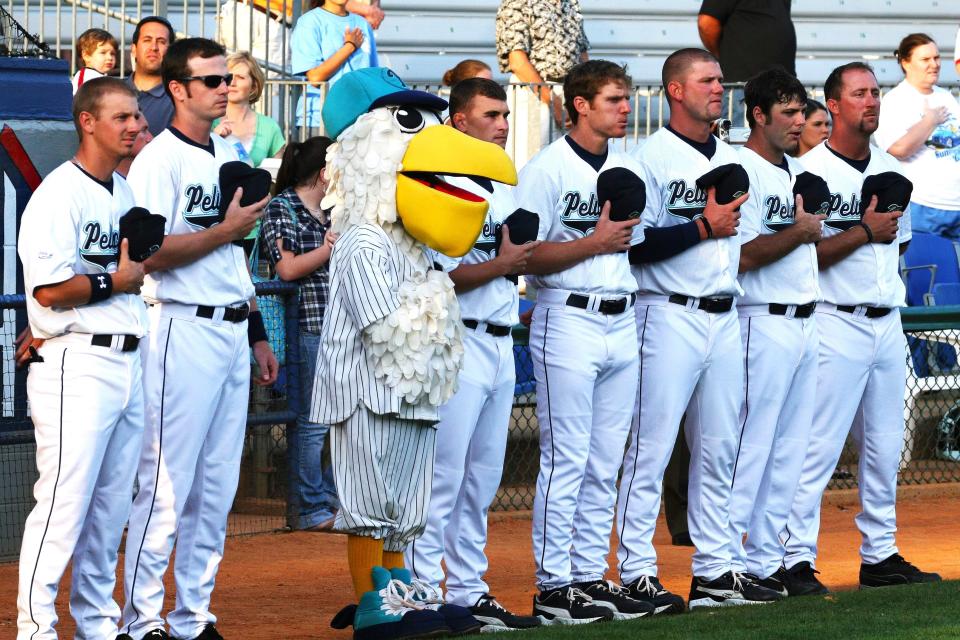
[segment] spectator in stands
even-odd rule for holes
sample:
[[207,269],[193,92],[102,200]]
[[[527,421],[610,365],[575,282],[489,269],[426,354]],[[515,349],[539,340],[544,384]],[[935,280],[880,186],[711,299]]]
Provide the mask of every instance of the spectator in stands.
[[960,106],[950,92],[937,86],[941,67],[940,52],[931,37],[921,33],[912,33],[902,40],[895,54],[905,74],[905,79],[883,97],[880,108],[880,124],[875,134],[876,143],[901,161],[905,174],[913,183],[910,211],[913,230],[940,235],[956,239],[960,238],[960,156]]
[[[501,0],[496,19],[496,47],[501,71],[511,73],[510,82],[538,84],[553,83],[553,87],[543,86],[538,89],[519,87],[515,89],[516,100],[513,106],[516,126],[511,128],[511,140],[527,140],[527,125],[530,120],[529,111],[539,110],[541,147],[549,142],[551,113],[558,129],[564,125],[562,86],[568,72],[575,65],[588,59],[589,42],[585,33],[579,0]],[[512,141],[507,144],[514,152],[514,161],[519,169],[537,150],[514,146]]]
[[316,86],[323,82],[335,83],[344,73],[362,68],[379,66],[372,28],[361,16],[347,12],[347,0],[324,0],[322,4],[306,13],[298,20],[292,35],[292,73],[305,76],[310,85],[297,104],[297,125],[309,127],[318,127],[322,125],[321,114],[322,103],[320,90]]
[[131,56],[134,61],[135,70],[125,81],[137,91],[140,108],[148,123],[150,133],[155,137],[166,128],[172,119],[174,111],[173,103],[163,84],[161,74],[161,65],[169,45],[175,41],[176,35],[171,25],[165,18],[158,16],[149,16],[140,20],[135,27],[131,47]]
[[480,60],[470,59],[464,59],[443,74],[442,83],[445,87],[452,87],[463,80],[477,77],[492,80],[492,71],[488,65]]
[[299,283],[299,346],[303,365],[300,372],[301,411],[294,427],[287,435],[289,469],[287,521],[291,528],[299,530],[324,531],[332,528],[338,502],[331,469],[321,470],[321,458],[328,425],[310,422],[309,417],[322,324],[328,296],[328,263],[336,235],[329,230],[329,217],[320,204],[326,190],[327,181],[324,169],[327,149],[333,142],[327,137],[313,137],[301,143],[291,142],[286,148],[276,183],[277,196],[268,203],[262,222],[260,241],[271,264],[281,279]]
[[830,133],[830,118],[826,107],[818,101],[808,98],[805,109],[805,123],[801,135],[795,157],[800,157],[813,148],[828,138]]
[[791,17],[791,0],[768,0],[761,2],[754,0],[703,0],[698,17],[698,28],[701,40],[707,50],[719,59],[725,82],[743,82],[757,73],[774,64],[778,64],[795,76],[796,36]]
[[75,55],[79,63],[78,68],[72,80],[74,95],[85,81],[108,74],[115,68],[118,48],[118,43],[115,37],[106,30],[95,28],[87,30],[80,35],[77,41]]
[[141,128],[137,137],[131,150],[131,154],[121,160],[115,171],[121,175],[126,177],[134,159],[147,144],[153,140],[153,136],[150,132],[146,118],[140,113],[139,117]]
[[272,157],[283,148],[285,141],[282,131],[276,121],[269,117],[255,112],[252,107],[260,98],[265,82],[264,74],[259,65],[249,52],[244,51],[229,55],[226,60],[228,71],[233,75],[229,88],[227,109],[224,117],[213,120],[214,131],[234,146],[240,159],[254,167],[258,167],[266,157]]

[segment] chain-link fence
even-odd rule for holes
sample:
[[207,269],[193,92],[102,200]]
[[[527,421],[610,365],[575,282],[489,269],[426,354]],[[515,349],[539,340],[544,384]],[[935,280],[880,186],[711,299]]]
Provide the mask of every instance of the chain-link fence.
[[[908,344],[907,383],[904,406],[906,430],[900,477],[901,484],[960,482],[960,307],[924,307],[903,309],[903,322]],[[263,295],[272,293],[285,303],[280,309],[266,312],[265,321],[277,351],[284,353],[284,364],[277,384],[269,388],[251,386],[250,410],[239,486],[229,527],[231,534],[250,534],[284,527],[288,476],[286,426],[294,420],[299,407],[299,394],[289,392],[299,385],[300,360],[296,311],[296,287],[273,281],[256,285],[262,306],[267,309]],[[24,320],[23,296],[0,296],[3,385],[0,394],[0,558],[14,558],[19,550],[19,530],[32,505],[32,485],[36,478],[32,430],[25,395],[25,373],[13,367],[13,341],[15,330]],[[517,384],[502,483],[492,508],[498,512],[531,508],[539,461],[539,439],[532,366],[525,328],[514,331]],[[856,488],[856,450],[848,446],[840,459],[831,488]],[[285,342],[278,343],[277,330],[281,324],[285,329]]]

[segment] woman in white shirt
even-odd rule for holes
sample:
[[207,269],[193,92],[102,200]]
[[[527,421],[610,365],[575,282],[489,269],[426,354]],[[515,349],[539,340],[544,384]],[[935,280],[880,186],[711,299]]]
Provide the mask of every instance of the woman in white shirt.
[[905,80],[885,95],[881,102],[879,127],[875,134],[875,142],[901,161],[905,173],[914,186],[910,207],[913,231],[932,233],[952,238],[960,238],[960,132],[960,104],[948,91],[936,86],[942,66],[938,47],[928,35],[917,33],[904,38],[895,54],[905,74]]

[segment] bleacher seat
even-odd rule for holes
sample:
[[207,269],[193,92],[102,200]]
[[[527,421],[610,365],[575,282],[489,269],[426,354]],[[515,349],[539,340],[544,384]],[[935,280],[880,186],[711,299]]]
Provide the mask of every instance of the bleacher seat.
[[925,296],[931,292],[936,284],[960,282],[960,261],[956,244],[949,239],[932,234],[915,232],[906,253],[902,256],[901,267],[904,274],[907,288],[907,304],[912,307],[926,304]]
[[938,306],[951,305],[960,305],[960,282],[945,282],[935,284],[931,293],[931,303]]

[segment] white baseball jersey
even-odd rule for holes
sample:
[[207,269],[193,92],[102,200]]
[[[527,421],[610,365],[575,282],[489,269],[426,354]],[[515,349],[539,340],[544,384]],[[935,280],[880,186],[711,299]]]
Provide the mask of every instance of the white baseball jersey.
[[[633,159],[625,154],[609,149],[604,163],[598,172],[584,160],[565,137],[556,141],[538,154],[520,172],[518,185],[514,191],[517,206],[540,215],[539,240],[551,242],[565,242],[575,240],[592,233],[599,218],[601,206],[596,194],[597,174],[607,169],[617,167],[629,168],[642,177],[642,170]],[[636,291],[636,282],[631,275],[626,253],[616,253],[593,256],[563,271],[543,276],[528,276],[527,281],[539,288],[549,288],[597,294],[628,294]],[[643,240],[642,225],[636,225],[630,244],[640,244]]]
[[[450,178],[450,183],[487,199],[490,204],[481,234],[472,249],[462,258],[451,258],[430,249],[431,258],[449,272],[463,264],[477,264],[489,261],[496,256],[495,233],[505,219],[516,210],[511,187],[492,181],[493,193],[489,192],[472,180],[465,178]],[[516,284],[504,277],[500,277],[464,293],[457,293],[462,318],[506,326],[511,326],[519,322],[518,314],[519,298]]]
[[[218,135],[211,133],[209,146],[203,147],[172,128],[168,128],[158,135],[135,159],[129,173],[129,180],[138,205],[166,218],[166,234],[196,233],[218,224],[220,199],[219,170],[224,163],[238,159],[234,150]],[[254,293],[242,247],[227,242],[195,262],[165,271],[156,271],[146,276],[142,292],[147,302],[174,302],[191,305],[230,306],[247,301]]]
[[[801,165],[791,157],[785,156],[786,168],[774,165],[750,149],[744,147],[739,150],[740,162],[748,174],[750,182],[750,199],[742,205],[739,233],[743,245],[762,235],[769,235],[783,230],[793,224],[795,212],[793,186],[797,174],[804,171]],[[789,305],[801,305],[820,299],[817,255],[814,243],[804,243],[779,260],[760,268],[742,274],[739,279],[744,293],[737,305],[751,305],[777,303]]]
[[[637,159],[647,172],[641,176],[646,184],[647,203],[643,215],[643,227],[668,227],[687,223],[702,215],[707,199],[706,192],[696,186],[696,179],[716,167],[732,163],[740,163],[735,149],[716,139],[715,151],[710,159],[669,129],[662,128],[649,137],[646,143],[635,152]],[[696,297],[741,295],[737,277],[739,263],[740,237],[733,236],[726,238],[706,240],[666,260],[632,267],[641,293],[668,295],[676,293]]]
[[18,252],[23,264],[28,316],[33,336],[40,338],[49,338],[69,332],[84,333],[144,335],[146,331],[146,308],[138,295],[118,292],[105,300],[72,308],[42,307],[32,295],[37,287],[63,282],[79,274],[108,274],[116,271],[119,257],[119,218],[134,205],[133,195],[125,179],[114,172],[111,184],[102,183],[71,162],[65,162],[47,176],[32,196],[23,214],[18,242]]
[[[891,244],[871,243],[858,247],[851,255],[820,273],[820,285],[824,301],[838,305],[866,305],[882,307],[897,307],[905,305],[905,287],[899,275],[899,246],[912,238],[909,207],[900,219],[897,241]],[[859,171],[838,155],[824,141],[799,159],[803,168],[825,178],[831,193],[831,205],[823,230],[823,237],[828,238],[859,224],[862,187],[865,177],[885,172],[902,173],[899,162],[886,152],[871,144],[869,162],[864,172]]]

